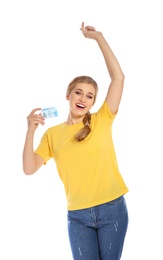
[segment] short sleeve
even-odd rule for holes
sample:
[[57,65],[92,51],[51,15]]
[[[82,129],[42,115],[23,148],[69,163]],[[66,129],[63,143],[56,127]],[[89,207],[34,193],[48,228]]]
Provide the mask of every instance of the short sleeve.
[[100,109],[95,114],[96,119],[104,118],[110,120],[108,121],[113,121],[117,113],[115,114],[113,114],[110,110],[108,105],[106,101],[104,101],[104,102]]
[[35,151],[35,153],[39,155],[45,160],[44,164],[46,164],[47,161],[51,158],[52,158],[52,155],[50,147],[49,142],[48,130],[47,130],[42,137],[38,146]]

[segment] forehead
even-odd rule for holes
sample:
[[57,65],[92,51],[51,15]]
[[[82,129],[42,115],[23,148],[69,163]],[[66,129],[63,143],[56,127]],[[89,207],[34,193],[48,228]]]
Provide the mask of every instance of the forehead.
[[95,94],[96,91],[95,90],[94,86],[90,84],[86,83],[79,83],[75,86],[74,90],[78,89],[84,92],[88,92],[94,94]]

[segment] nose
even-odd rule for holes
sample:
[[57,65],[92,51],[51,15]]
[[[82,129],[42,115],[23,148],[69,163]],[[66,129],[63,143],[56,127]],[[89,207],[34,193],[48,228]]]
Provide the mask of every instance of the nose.
[[85,103],[85,96],[83,95],[81,95],[79,100],[84,103]]

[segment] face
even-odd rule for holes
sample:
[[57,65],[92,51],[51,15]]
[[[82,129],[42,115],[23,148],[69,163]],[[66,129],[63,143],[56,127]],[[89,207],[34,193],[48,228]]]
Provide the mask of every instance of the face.
[[78,83],[76,86],[67,97],[67,100],[69,100],[70,106],[70,110],[74,117],[75,116],[83,116],[90,110],[94,103],[95,97],[95,89],[91,84],[83,83]]

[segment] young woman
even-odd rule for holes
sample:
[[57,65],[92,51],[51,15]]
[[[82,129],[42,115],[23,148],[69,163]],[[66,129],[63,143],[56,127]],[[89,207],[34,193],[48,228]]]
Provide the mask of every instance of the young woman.
[[67,89],[66,98],[69,102],[69,113],[66,122],[50,127],[44,134],[36,150],[33,149],[33,140],[35,131],[39,124],[44,126],[44,119],[41,115],[36,113],[40,108],[33,109],[27,118],[28,122],[28,127],[23,154],[23,167],[24,173],[28,175],[36,172],[42,165],[47,163],[50,158],[54,159],[61,179],[64,185],[67,199],[67,207],[68,231],[73,259],[94,260],[119,260],[121,257],[128,224],[128,213],[124,195],[129,191],[122,177],[117,164],[116,156],[112,139],[112,124],[117,112],[121,100],[124,82],[124,75],[118,62],[109,45],[105,39],[102,33],[91,26],[85,26],[83,22],[81,26],[81,31],[86,38],[94,39],[97,43],[103,55],[111,80],[106,97],[98,111],[91,114],[90,111],[95,102],[98,89],[97,83],[90,76],[81,76],[77,77],[70,82]]

